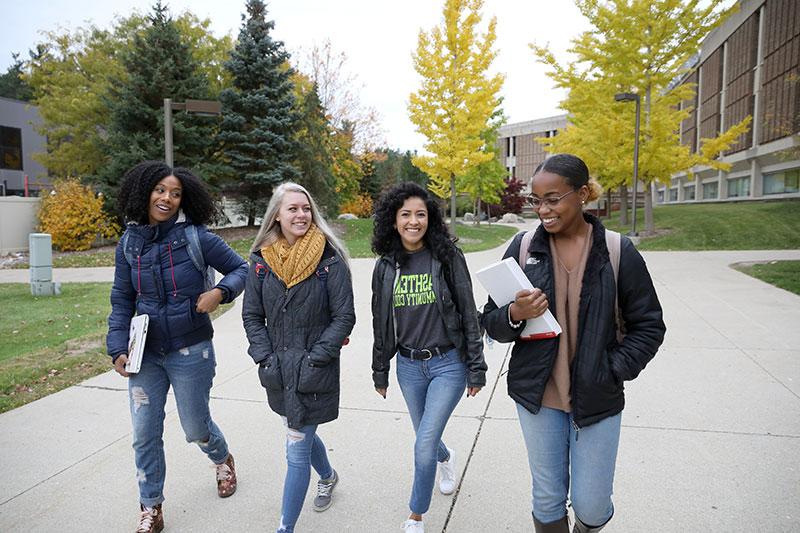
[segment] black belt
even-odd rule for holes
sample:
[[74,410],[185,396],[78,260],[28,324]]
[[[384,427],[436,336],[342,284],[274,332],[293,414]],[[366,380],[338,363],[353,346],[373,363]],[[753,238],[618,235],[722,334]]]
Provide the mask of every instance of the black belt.
[[435,347],[420,349],[407,348],[399,345],[398,348],[398,353],[403,356],[415,360],[429,360],[435,355],[443,355],[453,349],[455,346],[441,347],[435,346]]

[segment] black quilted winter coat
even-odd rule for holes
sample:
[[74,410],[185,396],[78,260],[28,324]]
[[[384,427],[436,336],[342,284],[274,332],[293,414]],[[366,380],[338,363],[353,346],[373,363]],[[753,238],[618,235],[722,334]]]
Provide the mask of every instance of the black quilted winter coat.
[[[663,340],[666,328],[662,318],[662,310],[644,260],[629,239],[622,237],[618,281],[619,306],[626,333],[621,343],[617,342],[615,312],[615,282],[605,238],[605,229],[596,217],[584,212],[584,217],[593,227],[593,241],[585,269],[579,307],[579,329],[575,357],[571,371],[571,400],[574,420],[578,427],[584,427],[621,412],[624,407],[624,382],[635,378],[655,355]],[[515,342],[509,364],[508,389],[510,397],[534,414],[541,408],[542,397],[556,358],[560,336],[552,339]],[[534,286],[543,289],[550,303],[555,302],[553,268],[549,242],[550,236],[541,225],[536,231],[529,248],[531,258],[523,270]],[[508,305],[498,308],[490,298],[485,307],[482,322],[491,337],[502,342],[516,341],[520,331],[511,327],[508,321]],[[519,234],[506,251],[504,257],[518,258],[523,233]]]
[[290,289],[274,273],[259,252],[251,254],[242,310],[243,323],[249,343],[248,353],[259,366],[259,377],[266,390],[269,405],[273,411],[287,418],[289,427],[297,429],[307,425],[329,422],[338,417],[340,386],[340,351],[355,322],[355,317],[351,275],[347,265],[328,243],[315,273]]

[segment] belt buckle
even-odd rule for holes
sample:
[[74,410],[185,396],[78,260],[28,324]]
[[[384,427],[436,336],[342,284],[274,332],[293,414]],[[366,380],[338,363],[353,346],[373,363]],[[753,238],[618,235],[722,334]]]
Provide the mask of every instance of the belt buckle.
[[426,361],[431,359],[433,354],[431,350],[429,349],[422,349],[417,351],[424,354],[426,351],[427,353],[427,357],[419,359],[419,360]]

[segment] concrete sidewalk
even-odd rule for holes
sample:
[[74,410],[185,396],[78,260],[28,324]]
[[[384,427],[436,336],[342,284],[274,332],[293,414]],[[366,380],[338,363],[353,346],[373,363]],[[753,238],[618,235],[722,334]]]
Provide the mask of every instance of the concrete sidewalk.
[[[800,259],[800,251],[644,253],[664,307],[668,330],[665,345],[640,377],[628,385],[615,488],[616,515],[604,532],[762,531],[800,532],[800,297],[729,269],[729,263],[770,259]],[[138,509],[126,381],[110,372],[0,416],[1,463],[7,479],[0,488],[0,531],[133,531]],[[247,350],[238,305],[215,322],[218,369],[211,406],[237,460],[239,492],[227,501],[216,497],[213,469],[199,450],[184,441],[173,402],[169,402],[164,436],[168,469],[164,507],[167,531],[273,531],[278,524],[284,468],[284,430],[278,416],[270,412]],[[341,480],[333,507],[323,514],[311,511],[311,490],[297,531],[395,532],[406,517],[413,467],[413,430],[393,375],[386,401],[371,388],[370,259],[353,260],[357,325],[342,355],[342,394],[340,419],[319,428]],[[530,532],[530,473],[513,403],[507,396],[504,376],[508,346],[495,343],[487,348],[488,386],[476,397],[462,400],[444,435],[447,444],[456,450],[461,483],[456,496],[434,494],[432,508],[425,518],[427,532]],[[503,249],[467,255],[472,272],[500,258]],[[482,305],[486,293],[475,286],[476,300]]]

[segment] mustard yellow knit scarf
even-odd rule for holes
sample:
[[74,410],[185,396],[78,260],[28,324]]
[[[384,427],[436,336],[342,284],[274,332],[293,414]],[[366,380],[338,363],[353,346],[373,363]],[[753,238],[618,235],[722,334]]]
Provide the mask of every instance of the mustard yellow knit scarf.
[[290,245],[284,237],[280,237],[276,242],[269,246],[261,249],[262,256],[276,275],[285,283],[287,288],[294,286],[306,279],[314,272],[321,259],[324,249],[326,240],[324,235],[316,225],[312,223],[305,235],[296,241],[294,245]]

